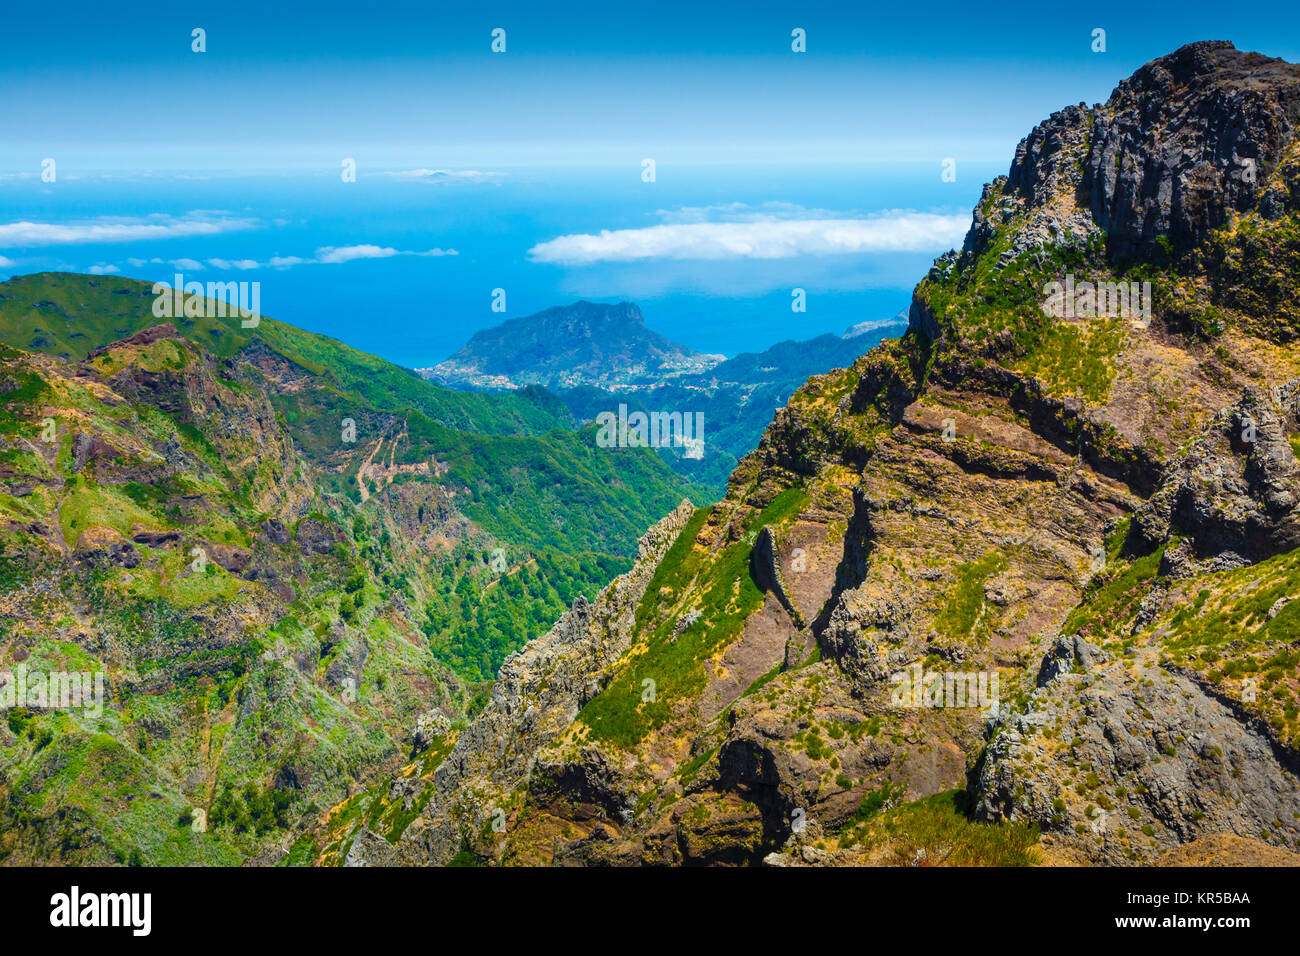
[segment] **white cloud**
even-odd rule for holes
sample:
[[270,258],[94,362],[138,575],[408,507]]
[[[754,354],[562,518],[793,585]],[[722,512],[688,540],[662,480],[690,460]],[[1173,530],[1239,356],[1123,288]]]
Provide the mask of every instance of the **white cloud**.
[[110,264],[98,263],[90,267],[88,271],[90,275],[104,275],[121,272],[118,267]]
[[372,174],[406,180],[437,184],[442,183],[473,182],[499,177],[500,173],[471,170],[454,170],[419,168],[410,170],[381,172]]
[[356,259],[389,258],[400,254],[396,249],[389,247],[381,247],[371,244],[363,244],[343,247],[322,247],[317,250],[317,262],[334,264],[347,262]]
[[12,268],[15,264],[13,261],[3,256],[0,256],[0,269]]
[[260,264],[255,260],[248,259],[238,260],[229,260],[221,258],[209,258],[206,263],[212,267],[224,271],[243,270],[249,270],[259,268]]
[[407,251],[370,244],[359,244],[340,247],[327,246],[318,248],[313,257],[285,256],[275,256],[264,262],[250,259],[234,260],[212,258],[206,259],[207,265],[222,271],[242,271],[262,268],[285,269],[301,265],[324,264],[343,264],[354,260],[377,259],[405,256],[457,256],[458,250],[435,248],[425,251]]
[[201,213],[191,213],[181,218],[158,214],[140,218],[103,217],[66,224],[23,221],[0,224],[0,246],[17,247],[85,243],[103,243],[208,236],[252,228],[258,223],[255,219],[214,217]]
[[151,265],[161,265],[165,264],[184,271],[201,271],[204,267],[203,263],[195,259],[182,257],[178,259],[168,260],[158,257],[146,259],[142,258],[130,257],[125,260],[128,266],[136,269]]
[[[319,247],[312,257],[288,256],[274,256],[264,262],[252,259],[232,259],[213,257],[201,262],[191,258],[182,258],[173,260],[132,258],[125,260],[133,268],[166,264],[184,272],[195,272],[210,268],[225,272],[270,269],[282,270],[301,265],[326,264],[341,264],[355,260],[387,258],[401,256],[457,256],[458,250],[435,248],[424,251],[407,251],[370,244],[360,244],[340,247]],[[114,266],[96,266],[106,271],[118,271]]]
[[[533,261],[572,265],[585,265],[600,262],[631,262],[652,259],[690,260],[779,259],[796,257],[870,253],[943,251],[960,243],[969,223],[969,215],[943,215],[905,211],[891,211],[866,218],[779,218],[770,212],[747,214],[745,221],[686,221],[635,229],[603,230],[598,234],[570,234],[535,245],[527,253]],[[691,218],[704,210],[683,211],[684,218]],[[734,215],[738,210],[735,206],[726,208]]]

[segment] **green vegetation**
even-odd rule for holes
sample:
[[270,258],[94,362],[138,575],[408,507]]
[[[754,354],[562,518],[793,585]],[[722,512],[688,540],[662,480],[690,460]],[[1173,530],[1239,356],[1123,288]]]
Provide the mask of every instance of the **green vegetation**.
[[1245,680],[1253,681],[1253,700],[1243,700],[1245,706],[1262,717],[1279,737],[1293,747],[1300,746],[1300,683],[1296,676],[1300,663],[1300,599],[1300,549],[1242,568],[1205,575],[1184,583],[1189,597],[1156,624],[1166,630],[1161,645],[1164,659],[1202,674],[1206,680],[1242,700]]
[[494,437],[456,432],[414,416],[409,420],[411,453],[417,459],[433,453],[449,470],[437,480],[445,486],[468,489],[468,497],[459,504],[464,513],[499,539],[533,551],[541,549],[572,553],[587,551],[631,556],[640,533],[688,495],[707,500],[708,493],[687,487],[650,451],[643,449],[603,449],[596,447],[594,426],[578,433],[555,430],[543,437]]
[[1092,578],[1085,590],[1083,600],[1061,626],[1061,633],[1068,634],[1078,633],[1096,642],[1105,643],[1114,640],[1118,623],[1131,620],[1142,600],[1148,593],[1158,571],[1166,545],[1149,554],[1127,561],[1112,558],[1108,560],[1107,567]]
[[[1212,237],[1206,257],[1214,304],[1243,314],[1246,325],[1252,332],[1275,342],[1291,342],[1300,336],[1300,216],[1294,214],[1268,219],[1253,211],[1232,221]],[[1290,163],[1292,179],[1300,162],[1300,156],[1294,156]],[[1285,177],[1286,163],[1276,173],[1279,182]]]
[[[706,662],[730,644],[741,632],[748,617],[762,606],[764,598],[748,570],[753,538],[759,528],[792,520],[807,499],[804,492],[796,487],[783,491],[760,513],[750,514],[741,527],[742,538],[709,555],[697,539],[710,513],[699,510],[687,524],[657,569],[637,614],[638,631],[645,635],[624,659],[610,684],[584,707],[576,719],[590,728],[592,737],[629,749],[669,718],[674,702],[696,695],[707,683]],[[677,622],[694,606],[703,613],[682,629]],[[653,700],[648,699],[646,688],[654,687]]]
[[961,640],[977,636],[974,632],[983,615],[984,609],[984,587],[988,578],[1006,569],[1009,565],[1004,555],[997,551],[991,551],[977,560],[959,565],[954,570],[956,580],[950,590],[947,604],[936,614],[934,625],[939,634],[952,639]]
[[948,791],[891,809],[879,810],[896,794],[886,786],[883,790],[864,799],[865,811],[859,810],[860,819],[836,837],[841,846],[858,844],[869,850],[879,848],[897,865],[946,866],[1032,866],[1040,862],[1036,846],[1040,835],[1032,826],[1016,823],[982,823],[971,820],[966,791],[960,790]]
[[591,599],[614,576],[631,567],[626,559],[593,554],[580,554],[575,557],[542,554],[532,563],[490,579],[464,572],[457,562],[444,564],[439,589],[426,605],[426,617],[423,626],[435,654],[469,682],[492,681],[504,658],[530,640],[546,632],[579,595]]
[[1055,324],[1043,332],[1034,346],[1016,366],[1017,370],[1022,371],[1040,380],[1050,392],[1059,395],[1079,394],[1089,403],[1102,404],[1107,398],[1114,375],[1114,358],[1129,341],[1129,333],[1126,321],[1115,319],[1096,319],[1088,324]]
[[[169,320],[192,342],[217,356],[228,359],[255,342],[299,367],[300,372],[325,378],[331,385],[334,409],[350,409],[354,418],[360,409],[415,410],[448,427],[488,434],[541,434],[567,423],[567,414],[558,400],[539,389],[500,396],[459,392],[429,384],[411,372],[338,341],[263,317],[256,329],[244,329],[237,318],[199,318],[157,319],[153,314],[151,284],[126,278],[58,273],[43,273],[16,277],[0,285],[0,339],[10,346],[71,359],[83,359],[90,351]],[[341,416],[331,417],[327,434],[337,434]]]
[[288,810],[294,794],[286,790],[259,791],[252,783],[237,792],[228,784],[213,801],[208,816],[210,826],[228,827],[239,833],[251,831],[261,836],[278,829],[284,829],[289,825]]
[[[106,387],[74,365],[48,365],[26,352],[0,344],[0,468],[22,492],[1,495],[0,642],[32,650],[32,666],[104,670],[111,690],[102,718],[12,711],[0,755],[7,786],[0,800],[0,859],[149,864],[239,863],[289,830],[293,866],[333,851],[300,833],[364,774],[402,759],[415,718],[433,705],[458,718],[481,706],[504,656],[548,629],[577,595],[591,596],[629,565],[639,535],[691,490],[648,449],[597,449],[591,431],[575,433],[564,406],[541,388],[500,396],[453,392],[336,342],[265,319],[251,331],[226,318],[177,321],[184,337],[115,345],[89,362],[94,374],[115,378]],[[72,359],[153,325],[149,286],[117,278],[43,274],[0,285],[0,340]],[[399,470],[361,504],[355,475],[383,435],[383,466],[437,463],[437,468]],[[385,799],[374,803],[376,831],[395,841],[418,811]],[[451,745],[424,752],[420,773],[431,774]],[[340,441],[343,417],[357,421],[358,442]],[[197,808],[208,812],[207,832],[192,829]],[[490,558],[500,548],[504,572]]]

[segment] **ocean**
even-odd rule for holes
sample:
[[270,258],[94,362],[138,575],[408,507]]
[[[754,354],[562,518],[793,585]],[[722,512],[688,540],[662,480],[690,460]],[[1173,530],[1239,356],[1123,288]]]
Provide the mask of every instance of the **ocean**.
[[[459,348],[476,329],[578,299],[637,302],[650,328],[699,351],[732,355],[892,316],[908,305],[911,289],[937,254],[960,242],[983,182],[1006,170],[989,165],[961,167],[945,182],[938,164],[870,163],[795,167],[747,163],[684,167],[657,161],[651,182],[640,157],[630,156],[626,165],[513,167],[374,169],[359,165],[351,182],[340,160],[313,170],[231,174],[93,174],[60,167],[52,184],[32,175],[0,177],[0,276],[42,271],[98,271],[169,283],[178,271],[189,281],[260,281],[263,314],[339,339],[409,368],[435,364]],[[791,309],[795,289],[803,289],[803,312]]]

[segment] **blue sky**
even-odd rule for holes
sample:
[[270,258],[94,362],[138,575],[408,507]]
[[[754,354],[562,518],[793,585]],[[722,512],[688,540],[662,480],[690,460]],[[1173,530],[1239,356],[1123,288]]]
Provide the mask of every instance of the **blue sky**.
[[[218,3],[105,3],[10,4],[0,36],[0,76],[6,126],[0,166],[19,166],[55,144],[73,146],[69,168],[268,167],[325,164],[340,152],[377,165],[402,164],[424,147],[438,147],[442,164],[619,162],[649,154],[666,162],[825,161],[875,157],[892,160],[955,155],[968,160],[1001,160],[1029,126],[1064,103],[1103,100],[1116,81],[1146,61],[1191,40],[1220,38],[1290,60],[1300,58],[1295,3],[1254,2],[1238,10],[1220,3],[960,4],[693,3],[473,4],[316,2],[306,11],[238,0]],[[192,27],[207,30],[208,53],[190,52]],[[790,30],[807,30],[808,53],[790,52]],[[507,53],[490,53],[490,30],[507,30]],[[1107,53],[1091,52],[1091,30],[1107,29]]]
[[[303,12],[266,3],[205,4],[11,5],[0,33],[0,276],[49,269],[112,272],[156,281],[186,264],[193,278],[260,280],[264,312],[412,365],[433,364],[457,348],[474,329],[579,297],[638,300],[651,326],[696,348],[733,354],[894,314],[934,256],[960,241],[982,183],[1006,170],[1018,139],[1051,112],[1070,103],[1098,101],[1142,63],[1195,39],[1231,39],[1240,47],[1300,61],[1294,4],[1254,3],[1243,16],[1218,4],[961,5],[923,4],[540,4],[316,3]],[[808,289],[809,312],[795,316],[788,308],[792,287]],[[488,308],[494,287],[510,293],[505,317]],[[343,158],[357,161],[356,183],[339,181]],[[806,30],[807,53],[791,52],[791,30]],[[205,29],[207,53],[191,52],[191,30]],[[492,29],[506,30],[506,53],[491,52]],[[57,160],[57,182],[39,178],[46,157]],[[1091,51],[1093,29],[1106,30],[1106,52]],[[956,161],[956,182],[939,179],[945,158]],[[657,163],[653,184],[640,177],[647,156]]]

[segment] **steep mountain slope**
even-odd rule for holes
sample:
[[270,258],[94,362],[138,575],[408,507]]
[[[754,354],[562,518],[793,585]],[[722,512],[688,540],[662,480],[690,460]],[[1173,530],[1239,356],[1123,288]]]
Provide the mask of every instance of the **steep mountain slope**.
[[[237,862],[311,803],[347,791],[350,776],[390,758],[415,707],[455,707],[460,692],[450,674],[430,658],[411,622],[380,583],[393,567],[375,567],[376,581],[360,570],[359,557],[371,535],[365,522],[317,500],[305,465],[265,397],[165,327],[134,337],[75,367],[6,347],[0,361],[3,410],[4,677],[12,685],[27,673],[88,672],[105,675],[103,711],[43,710],[43,699],[9,710],[0,737],[4,831],[0,847],[7,862]],[[191,829],[195,807],[212,812],[214,825],[204,834]],[[353,708],[342,695],[366,686]]]
[[[154,325],[147,284],[61,275],[26,277],[2,285],[2,337],[25,342],[54,328],[43,347],[59,351],[76,341],[74,360],[0,346],[0,701],[22,686],[23,697],[8,700],[0,737],[0,858],[8,862],[236,863],[282,841],[375,774],[400,764],[421,734],[457,726],[505,655],[551,625],[562,609],[627,567],[637,534],[680,498],[684,486],[653,455],[638,449],[599,449],[547,395],[471,396],[440,389],[373,357],[267,319],[250,331],[227,318]],[[30,681],[65,672],[103,675],[104,696],[93,708],[49,709]]]
[[[1300,68],[1218,43],[1196,43],[1144,66],[1103,104],[1057,112],[1022,141],[1008,175],[987,186],[962,250],[942,256],[916,290],[907,335],[801,387],[732,476],[726,497],[710,509],[679,508],[645,539],[636,566],[593,602],[578,602],[547,637],[508,660],[481,716],[364,801],[375,820],[399,807],[415,815],[392,851],[358,809],[331,833],[340,862],[915,864],[1140,863],[1174,859],[1183,844],[1203,862],[1269,860],[1300,846],[1297,523],[1300,519],[1300,354],[1295,350],[1300,209]],[[1099,283],[1138,282],[1136,300]]]
[[431,380],[449,385],[511,389],[537,383],[557,390],[586,385],[605,387],[653,383],[680,375],[702,371],[716,365],[724,357],[695,352],[647,329],[640,309],[632,303],[604,304],[582,301],[511,320],[474,334],[464,347],[443,363],[421,372]]

